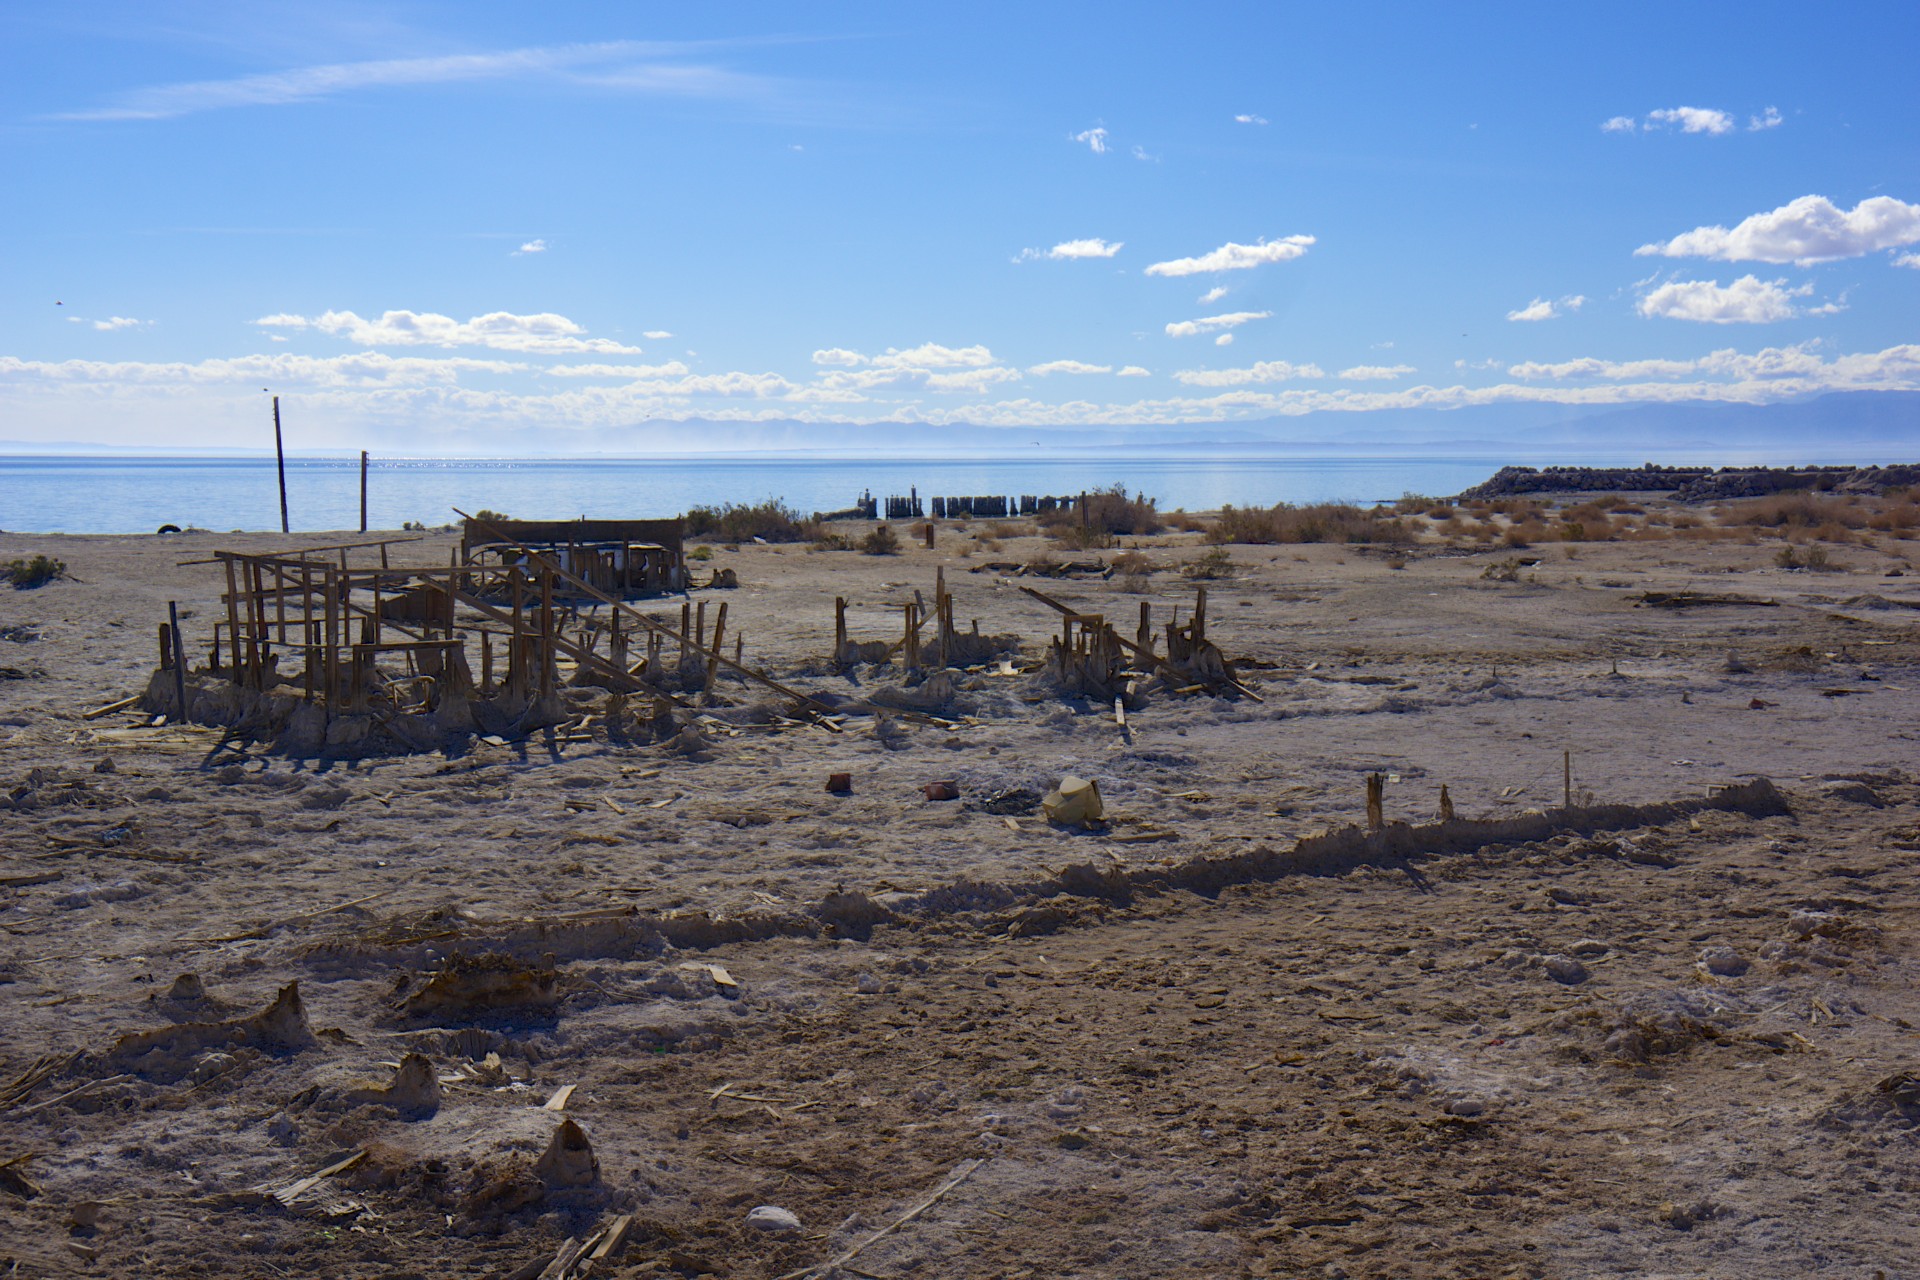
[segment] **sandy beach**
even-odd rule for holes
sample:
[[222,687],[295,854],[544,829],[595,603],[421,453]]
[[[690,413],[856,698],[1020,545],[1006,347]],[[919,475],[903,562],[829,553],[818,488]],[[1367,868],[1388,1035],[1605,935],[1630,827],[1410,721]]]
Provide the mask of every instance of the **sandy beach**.
[[[727,602],[745,662],[814,697],[864,701],[904,689],[898,670],[831,662],[836,595],[858,640],[895,638],[903,606],[944,572],[961,626],[1021,637],[1010,659],[959,672],[935,722],[854,712],[833,733],[726,674],[669,745],[622,733],[600,688],[568,688],[569,726],[422,754],[329,759],[101,707],[146,689],[170,600],[201,662],[223,584],[204,556],[352,541],[353,535],[0,536],[0,558],[54,556],[70,576],[0,597],[0,1267],[25,1275],[574,1276],[1894,1276],[1920,1254],[1910,1197],[1920,1186],[1916,856],[1920,843],[1920,583],[1911,528],[1817,541],[1727,521],[1723,538],[1623,519],[1615,541],[1451,537],[1448,515],[1415,515],[1412,545],[1230,544],[1210,580],[1182,573],[1210,550],[1202,530],[1130,537],[1096,552],[949,523],[887,557],[783,544],[712,547],[739,587],[693,594]],[[1204,585],[1211,634],[1254,697],[1150,691],[1128,712],[1063,696],[1034,668],[1060,617],[1020,585],[1112,619],[1189,610]],[[1067,775],[1095,780],[1107,812],[1096,828],[1050,825],[1039,801]],[[1013,567],[1133,551],[1134,573],[1041,579]],[[452,533],[393,548],[397,560],[444,566]],[[1383,776],[1383,829],[1367,831],[1367,776]],[[636,606],[677,620],[678,597]]]

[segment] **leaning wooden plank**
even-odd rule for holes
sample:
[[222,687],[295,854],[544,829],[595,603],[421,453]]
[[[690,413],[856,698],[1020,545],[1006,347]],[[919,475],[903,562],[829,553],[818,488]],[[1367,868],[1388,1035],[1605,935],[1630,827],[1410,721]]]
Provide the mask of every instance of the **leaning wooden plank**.
[[352,1168],[366,1158],[367,1150],[363,1147],[339,1161],[303,1178],[276,1188],[263,1185],[257,1189],[261,1194],[269,1196],[285,1205],[291,1205],[302,1195],[328,1178]]
[[543,1109],[555,1112],[564,1112],[577,1086],[573,1084],[568,1084],[560,1087],[545,1103]]
[[829,1261],[783,1275],[778,1280],[798,1280],[825,1275],[849,1262],[868,1247],[914,1219],[970,1177],[985,1161],[980,1158],[963,1163],[958,1171],[939,1187],[894,1221]]
[[119,700],[83,713],[82,720],[87,721],[98,719],[111,714],[131,708],[139,703],[140,695],[130,697]]

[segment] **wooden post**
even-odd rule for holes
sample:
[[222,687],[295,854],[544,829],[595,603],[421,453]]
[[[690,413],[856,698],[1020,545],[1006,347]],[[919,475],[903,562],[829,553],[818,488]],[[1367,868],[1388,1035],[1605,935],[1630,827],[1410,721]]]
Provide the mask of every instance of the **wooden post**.
[[835,627],[834,660],[836,664],[844,663],[847,644],[846,601],[841,597],[835,597]]
[[1563,752],[1563,807],[1570,809],[1572,804],[1571,787],[1570,749]]
[[323,576],[322,583],[324,618],[324,653],[323,670],[328,724],[333,717],[339,690],[338,654],[339,626],[339,603],[335,572],[330,566],[322,570]]
[[683,600],[681,615],[680,636],[680,649],[676,671],[685,666],[689,655],[690,632],[692,624],[692,607],[689,601]]
[[1367,827],[1370,833],[1379,831],[1384,826],[1383,799],[1385,776],[1379,773],[1369,773],[1366,780]]
[[550,697],[553,692],[553,681],[556,656],[553,643],[555,626],[553,614],[553,574],[543,567],[541,575],[542,602],[541,607],[541,621],[539,691],[542,698]]
[[[1143,599],[1140,603],[1140,618],[1137,633],[1137,643],[1140,649],[1151,655],[1153,646],[1153,635],[1151,623],[1151,603]],[[1149,668],[1151,665],[1151,658],[1149,657]]]
[[483,630],[481,636],[481,693],[485,695],[491,693],[491,687],[493,660],[491,633]]
[[282,533],[289,533],[290,529],[279,397],[275,395],[272,401],[278,474],[278,481],[282,528]]
[[695,647],[703,649],[707,647],[706,640],[705,620],[706,612],[706,601],[703,599],[697,602],[695,616],[693,637]]
[[368,495],[367,491],[368,471],[368,452],[363,449],[360,453],[359,495],[360,499],[360,519],[359,530],[362,534],[368,530]]
[[189,720],[186,696],[184,646],[180,629],[177,602],[169,601],[169,609],[175,689],[179,711],[178,721],[183,723]]
[[728,606],[726,602],[722,602],[717,612],[711,647],[715,655],[710,658],[706,665],[703,688],[710,689],[717,670],[719,659],[719,652],[722,646]]
[[935,526],[930,519],[925,526],[925,545],[927,549],[934,549],[935,545]]
[[1440,791],[1439,802],[1439,817],[1442,822],[1449,822],[1455,820],[1455,811],[1447,785],[1443,784]]
[[743,661],[743,634],[736,632],[734,663],[736,667],[742,665]]
[[1193,644],[1197,649],[1205,638],[1206,606],[1207,592],[1205,586],[1197,586],[1196,591],[1196,600],[1193,617],[1190,626],[1190,632]]
[[[229,677],[234,684],[242,683],[244,679],[241,660],[242,650],[239,639],[237,588],[233,561],[223,556],[222,561],[224,566],[227,585],[227,607],[228,629],[234,665]],[[218,644],[218,631],[216,627],[216,649]]]
[[173,661],[172,654],[172,626],[168,623],[160,623],[157,635],[159,658],[159,666],[161,670],[171,669]]

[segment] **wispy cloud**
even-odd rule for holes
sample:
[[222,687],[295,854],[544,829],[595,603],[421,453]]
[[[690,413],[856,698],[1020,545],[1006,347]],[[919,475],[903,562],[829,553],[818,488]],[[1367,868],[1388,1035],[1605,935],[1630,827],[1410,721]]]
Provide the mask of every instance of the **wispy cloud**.
[[352,311],[327,311],[316,317],[282,314],[263,317],[253,322],[264,329],[312,330],[365,346],[474,346],[534,354],[592,353],[613,354],[637,354],[639,349],[607,339],[585,337],[586,329],[565,317],[551,313],[521,315],[505,312],[488,313],[463,322],[444,315],[400,310],[383,312],[378,318],[363,318]]
[[1070,359],[1061,359],[1031,366],[1026,370],[1030,375],[1047,376],[1054,374],[1103,374],[1112,372],[1112,365],[1098,365]]
[[1249,322],[1271,317],[1271,311],[1227,313],[1185,321],[1169,323],[1165,327],[1166,335],[1173,337],[1187,337],[1234,328]]
[[1228,287],[1222,285],[1211,288],[1196,300],[1198,305],[1210,305],[1225,297],[1229,291]]
[[1400,364],[1389,366],[1366,365],[1356,366],[1343,370],[1336,375],[1339,379],[1350,381],[1369,381],[1392,380],[1417,372],[1416,367]]
[[1052,260],[1111,259],[1124,247],[1124,242],[1108,242],[1100,238],[1084,238],[1059,243],[1046,250],[1031,248],[1023,249],[1014,259],[1014,263],[1044,259]]
[[672,339],[675,335],[673,332],[664,330],[649,330],[644,332],[642,336],[648,340],[657,341]]
[[534,239],[524,243],[514,252],[513,256],[522,256],[539,254],[547,252],[549,247],[544,239]]
[[1135,365],[1128,365],[1118,370],[1114,376],[1121,377],[1151,377],[1151,371],[1141,366]]
[[1108,130],[1103,127],[1094,127],[1068,136],[1068,140],[1087,145],[1094,154],[1106,154],[1110,149]]
[[1218,271],[1248,269],[1269,263],[1282,262],[1302,257],[1317,238],[1310,235],[1292,235],[1276,241],[1261,241],[1252,245],[1230,242],[1204,255],[1155,263],[1144,269],[1147,275],[1181,277]]
[[1792,318],[1800,313],[1793,299],[1810,295],[1814,286],[1810,284],[1790,289],[1784,280],[1763,281],[1749,274],[1724,287],[1713,281],[1674,281],[1656,287],[1639,299],[1638,310],[1642,316],[1721,324],[1740,323],[1768,323]]
[[1733,117],[1723,110],[1681,106],[1675,108],[1654,110],[1648,113],[1648,129],[1663,125],[1678,127],[1683,133],[1721,135],[1732,131],[1735,126]]
[[1298,365],[1285,361],[1260,361],[1248,367],[1213,370],[1179,370],[1172,375],[1176,381],[1188,386],[1219,387],[1271,383],[1303,378],[1314,379],[1323,378],[1325,374],[1318,366],[1311,363]]
[[1776,107],[1768,106],[1762,115],[1749,117],[1748,132],[1754,132],[1767,130],[1780,126],[1784,121],[1782,115]]
[[115,121],[168,119],[213,110],[310,102],[360,90],[538,77],[567,78],[621,90],[669,96],[734,97],[771,92],[775,80],[677,60],[712,48],[711,44],[613,41],[527,48],[494,52],[325,64],[229,78],[149,87],[127,92],[105,105],[62,113],[53,118],[77,121]]
[[1535,298],[1528,306],[1510,311],[1506,315],[1507,320],[1517,322],[1538,322],[1558,318],[1581,307],[1587,299],[1582,295],[1569,295],[1557,300]]
[[1236,114],[1234,118],[1237,123],[1263,126],[1270,124],[1268,120],[1260,115],[1249,113]]
[[86,318],[78,316],[67,316],[68,322],[88,325],[96,331],[113,331],[146,326],[152,322],[122,316],[112,316],[103,320]]
[[1600,127],[1603,132],[1616,133],[1630,133],[1636,131],[1637,123],[1634,117],[1628,116],[1614,116],[1602,122]]
[[1751,261],[1805,265],[1864,255],[1875,251],[1920,243],[1920,206],[1882,195],[1860,201],[1851,212],[1842,210],[1824,196],[1806,195],[1772,211],[1750,216],[1730,230],[1719,225],[1702,226],[1666,241],[1644,245],[1635,251],[1637,256],[1698,257],[1734,262]]

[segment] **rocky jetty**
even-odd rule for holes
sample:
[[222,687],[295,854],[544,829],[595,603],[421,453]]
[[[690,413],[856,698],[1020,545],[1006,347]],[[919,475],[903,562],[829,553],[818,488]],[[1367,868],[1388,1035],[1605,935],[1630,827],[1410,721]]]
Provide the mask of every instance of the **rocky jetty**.
[[1488,499],[1525,494],[1607,492],[1661,492],[1685,502],[1718,501],[1805,489],[1854,493],[1884,493],[1887,489],[1920,484],[1920,465],[1768,467],[1664,467],[1649,463],[1637,468],[1508,466],[1501,469],[1487,481],[1458,494],[1459,500]]

